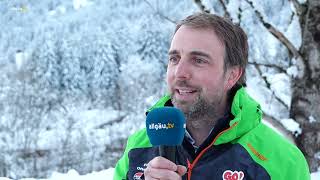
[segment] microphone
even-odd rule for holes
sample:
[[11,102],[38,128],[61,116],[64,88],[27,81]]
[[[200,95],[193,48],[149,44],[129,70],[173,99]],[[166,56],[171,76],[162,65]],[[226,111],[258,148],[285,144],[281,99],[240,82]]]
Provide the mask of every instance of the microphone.
[[175,163],[176,157],[175,159],[176,146],[181,145],[184,137],[186,126],[185,118],[183,112],[177,108],[171,107],[163,107],[157,108],[149,112],[146,118],[146,126],[147,134],[149,138],[152,145],[154,146],[158,146],[159,150],[160,156],[165,158]]

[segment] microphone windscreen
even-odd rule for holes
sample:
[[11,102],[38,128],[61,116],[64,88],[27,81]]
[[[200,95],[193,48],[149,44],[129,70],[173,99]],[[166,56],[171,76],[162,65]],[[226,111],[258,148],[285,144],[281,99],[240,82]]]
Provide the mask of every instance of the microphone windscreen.
[[184,137],[186,126],[185,118],[183,112],[180,110],[176,108],[172,107],[160,107],[162,108],[158,108],[154,109],[148,113],[146,120],[146,126],[147,134],[149,138],[152,145],[155,146],[163,145],[172,146],[181,145]]

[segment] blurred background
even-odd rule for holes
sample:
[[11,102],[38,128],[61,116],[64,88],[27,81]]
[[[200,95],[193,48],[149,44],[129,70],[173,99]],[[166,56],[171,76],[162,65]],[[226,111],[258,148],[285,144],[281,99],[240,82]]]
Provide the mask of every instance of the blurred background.
[[308,159],[312,172],[317,171],[320,163],[320,106],[319,83],[320,57],[319,53],[320,29],[320,3],[315,0],[270,0],[266,1],[250,0],[121,0],[114,1],[108,0],[0,0],[0,176],[16,179],[28,177],[45,178],[55,171],[63,173],[73,169],[82,174],[114,167],[125,146],[127,137],[137,130],[145,126],[145,111],[166,93],[165,77],[167,60],[167,51],[170,45],[171,37],[177,21],[195,12],[206,11],[224,16],[239,24],[248,34],[250,49],[249,64],[247,70],[247,88],[250,94],[261,103],[265,116],[265,122],[298,145]]

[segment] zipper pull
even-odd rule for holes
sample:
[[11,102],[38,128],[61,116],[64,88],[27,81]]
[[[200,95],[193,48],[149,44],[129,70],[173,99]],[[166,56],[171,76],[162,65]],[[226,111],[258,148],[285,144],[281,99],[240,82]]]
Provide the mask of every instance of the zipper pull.
[[187,161],[187,179],[190,180],[191,178],[192,165],[189,160],[188,158]]
[[191,169],[191,164],[189,160],[187,158],[187,171],[190,167]]

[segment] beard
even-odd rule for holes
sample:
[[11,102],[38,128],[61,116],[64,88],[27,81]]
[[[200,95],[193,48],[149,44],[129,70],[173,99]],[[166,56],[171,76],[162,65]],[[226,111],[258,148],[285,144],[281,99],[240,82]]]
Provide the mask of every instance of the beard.
[[179,84],[179,86],[190,87],[197,89],[197,95],[193,102],[188,101],[178,100],[175,95],[176,91],[172,91],[171,96],[172,103],[175,107],[180,109],[184,114],[186,118],[188,123],[196,122],[200,120],[207,120],[211,122],[216,118],[218,112],[217,111],[217,107],[221,104],[222,98],[221,94],[217,94],[213,95],[210,99],[206,97],[203,96],[203,90],[194,86],[189,85],[186,81],[182,81],[176,84]]

